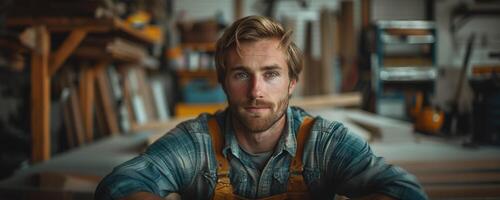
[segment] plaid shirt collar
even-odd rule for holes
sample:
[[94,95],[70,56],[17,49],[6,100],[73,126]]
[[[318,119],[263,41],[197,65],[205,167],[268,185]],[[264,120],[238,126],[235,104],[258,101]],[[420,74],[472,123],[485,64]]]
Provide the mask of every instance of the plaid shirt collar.
[[[288,153],[293,157],[295,156],[297,143],[296,142],[296,131],[293,127],[297,119],[293,119],[292,109],[288,106],[286,113],[287,121],[284,129],[279,141],[278,142],[277,147],[274,154],[277,155],[281,154],[284,151]],[[238,143],[236,138],[234,129],[231,122],[231,118],[229,109],[226,109],[220,117],[224,119],[222,126],[224,127],[222,130],[225,135],[225,146],[223,149],[223,154],[227,159],[227,153],[231,152],[232,156],[239,158],[241,158],[241,150]]]

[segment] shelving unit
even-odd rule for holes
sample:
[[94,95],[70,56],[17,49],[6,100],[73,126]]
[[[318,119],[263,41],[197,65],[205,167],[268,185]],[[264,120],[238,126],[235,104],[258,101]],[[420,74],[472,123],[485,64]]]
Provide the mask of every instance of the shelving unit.
[[[102,105],[103,115],[108,134],[116,134],[119,130],[117,112],[112,105],[110,88],[106,75],[106,69],[112,62],[117,61],[123,63],[132,63],[140,65],[144,59],[150,58],[147,53],[141,52],[140,47],[135,49],[125,45],[113,44],[113,41],[119,40],[123,43],[131,42],[146,46],[152,45],[159,42],[145,34],[128,26],[121,20],[117,18],[104,18],[100,19],[81,17],[16,17],[7,19],[6,27],[11,30],[26,31],[33,36],[31,41],[33,48],[31,52],[31,112],[32,162],[40,162],[50,159],[51,155],[50,109],[51,101],[51,80],[56,73],[62,69],[64,64],[71,56],[80,57],[93,61],[96,65],[83,68],[81,75],[79,87],[70,89],[70,106],[65,108],[68,114],[72,115],[78,126],[74,129],[79,132],[77,142],[92,141],[92,132],[94,128],[94,113],[92,109],[96,105],[96,101],[100,101]],[[50,47],[55,44],[53,37],[67,35],[57,48]]]
[[400,118],[405,118],[404,114],[405,110],[405,97],[404,92],[415,90],[424,90],[429,91],[437,75],[436,64],[436,36],[434,23],[429,21],[378,21],[376,24],[376,49],[372,57],[372,65],[373,83],[376,100],[375,108],[377,113],[388,116]]
[[184,101],[177,103],[175,107],[175,115],[178,117],[195,116],[202,112],[214,112],[225,107],[224,99],[222,90],[218,84],[214,60],[215,46],[215,42],[191,42],[189,43],[182,43],[180,47],[183,54],[184,62],[177,68],[176,73],[178,80],[178,84],[182,92]]
[[471,18],[481,16],[491,16],[496,17],[500,16],[500,6],[492,4],[494,5],[471,6],[464,3],[460,4],[453,9],[451,13],[450,20],[450,30],[451,32],[455,32],[457,31],[468,22]]

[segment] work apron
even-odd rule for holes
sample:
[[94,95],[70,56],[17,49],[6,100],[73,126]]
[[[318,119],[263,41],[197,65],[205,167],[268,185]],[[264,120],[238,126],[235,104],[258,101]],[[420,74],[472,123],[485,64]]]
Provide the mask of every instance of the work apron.
[[[302,175],[303,167],[302,157],[305,143],[310,133],[311,128],[314,122],[313,118],[309,117],[305,117],[299,129],[297,139],[297,147],[296,154],[291,163],[290,170],[291,173],[289,179],[286,193],[271,196],[259,199],[262,200],[304,200],[311,199]],[[215,153],[218,166],[217,174],[218,178],[213,197],[214,200],[235,200],[246,199],[233,193],[233,189],[229,177],[229,161],[223,156],[222,151],[224,144],[224,138],[220,131],[218,124],[215,117],[208,120],[209,129],[212,139],[212,145]]]

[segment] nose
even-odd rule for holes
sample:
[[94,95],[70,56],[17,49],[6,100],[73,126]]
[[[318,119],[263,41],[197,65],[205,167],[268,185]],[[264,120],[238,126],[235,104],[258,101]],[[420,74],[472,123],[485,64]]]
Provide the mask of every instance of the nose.
[[249,96],[251,99],[255,99],[262,98],[262,81],[258,76],[254,76],[250,79]]

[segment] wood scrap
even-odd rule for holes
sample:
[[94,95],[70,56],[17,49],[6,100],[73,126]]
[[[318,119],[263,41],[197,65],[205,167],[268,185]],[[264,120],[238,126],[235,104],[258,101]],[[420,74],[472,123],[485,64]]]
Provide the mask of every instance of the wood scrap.
[[76,143],[79,147],[80,146],[85,143],[85,138],[84,127],[82,119],[82,113],[81,113],[79,100],[77,90],[76,90],[73,85],[69,90],[70,94],[69,95],[69,100],[71,115],[71,120],[74,126]]
[[109,82],[105,68],[108,66],[109,62],[105,60],[98,65],[96,74],[97,84],[100,100],[101,105],[102,103],[102,109],[104,110],[103,114],[105,117],[106,123],[108,130],[107,129],[109,135],[114,135],[119,133],[119,129],[117,121],[116,106],[112,97],[110,89]]
[[88,175],[72,173],[56,172],[41,172],[36,174],[35,174],[33,178],[36,179],[37,185],[42,188],[48,188],[60,190],[81,191],[94,191],[98,184],[102,178],[101,176],[93,175]]
[[146,71],[142,68],[136,68],[137,74],[137,78],[140,90],[139,91],[140,95],[141,95],[144,102],[145,108],[146,113],[148,121],[154,121],[158,120],[158,113],[156,112],[157,108],[156,108],[153,100],[151,88],[147,80],[147,78]]
[[300,107],[306,109],[322,108],[329,107],[355,107],[361,105],[362,98],[360,93],[354,92],[350,93],[337,94],[325,95],[319,95],[300,98],[292,98],[290,101],[290,105]]
[[320,68],[317,73],[319,81],[319,86],[318,84],[320,94],[330,94],[335,92],[334,87],[336,80],[333,74],[334,60],[337,59],[337,56],[333,46],[334,44],[334,37],[332,37],[335,33],[335,15],[333,15],[331,11],[327,9],[322,9],[320,15],[320,25],[321,43],[320,47],[321,49]]
[[88,67],[83,67],[80,75],[79,94],[83,120],[85,133],[85,138],[86,142],[92,142],[94,137],[94,114],[95,92],[95,69]]
[[50,136],[50,125],[49,121],[50,115],[50,86],[51,78],[49,74],[50,37],[50,34],[45,26],[36,26],[35,31],[36,45],[32,54],[31,63],[31,119],[32,141],[33,141],[32,148],[32,162],[38,162],[48,160],[51,155],[50,151],[51,147]]

